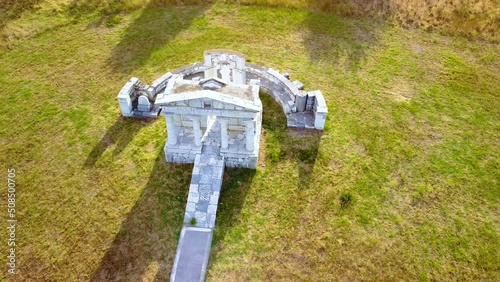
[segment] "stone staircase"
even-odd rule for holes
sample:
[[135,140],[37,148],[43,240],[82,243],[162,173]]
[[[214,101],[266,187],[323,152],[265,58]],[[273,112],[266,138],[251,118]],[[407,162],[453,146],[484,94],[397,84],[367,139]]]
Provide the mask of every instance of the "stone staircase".
[[201,154],[196,156],[190,185],[183,226],[175,259],[170,278],[172,282],[176,281],[180,282],[187,281],[204,281],[206,269],[208,262],[210,252],[213,230],[215,223],[218,202],[220,194],[222,183],[225,164],[224,159],[219,153],[219,148],[208,143],[204,143]]
[[208,147],[204,146],[201,154],[196,156],[191,181],[184,220],[184,224],[191,224],[197,227],[203,227],[214,228],[217,206],[221,188],[224,169],[224,159]]

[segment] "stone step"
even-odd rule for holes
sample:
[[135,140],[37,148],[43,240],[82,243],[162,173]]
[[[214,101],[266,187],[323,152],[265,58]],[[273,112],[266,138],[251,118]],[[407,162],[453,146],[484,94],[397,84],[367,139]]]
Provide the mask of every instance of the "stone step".
[[188,197],[184,219],[184,223],[193,225],[197,227],[214,228],[219,197],[221,188],[224,169],[224,158],[209,151],[196,156]]
[[203,228],[184,226],[181,231],[181,234],[177,250],[175,259],[170,278],[170,281],[185,282],[204,281],[206,271],[210,252],[213,231],[209,228]]
[[222,183],[225,164],[224,157],[219,155],[219,148],[216,146],[203,146],[201,154],[196,154],[184,219],[184,226],[181,232],[179,244],[177,250],[173,268],[171,274],[170,281],[204,281],[205,274],[210,252],[213,229],[215,225],[216,214]]

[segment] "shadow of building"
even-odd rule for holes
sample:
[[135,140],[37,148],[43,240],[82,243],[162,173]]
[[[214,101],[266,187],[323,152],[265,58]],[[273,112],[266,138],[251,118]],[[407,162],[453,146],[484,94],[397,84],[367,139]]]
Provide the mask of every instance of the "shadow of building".
[[108,129],[101,139],[94,147],[88,156],[84,164],[84,167],[93,167],[95,164],[106,150],[109,146],[114,146],[113,155],[115,156],[121,153],[127,146],[134,137],[144,126],[144,124],[150,124],[155,121],[151,119],[129,119],[120,116]]
[[123,222],[113,241],[93,275],[91,281],[139,281],[147,275],[156,276],[155,281],[165,281],[169,276],[171,267],[173,263],[179,234],[183,223],[183,218],[189,184],[191,176],[192,165],[182,165],[170,163],[166,163],[162,151],[157,157],[148,181],[141,194]]
[[351,18],[347,20],[338,15],[318,12],[309,12],[308,16],[302,24],[304,28],[303,40],[308,54],[309,59],[311,62],[340,67],[346,70],[353,71],[357,70],[367,55],[367,50],[377,42],[377,34],[380,24],[372,20]]

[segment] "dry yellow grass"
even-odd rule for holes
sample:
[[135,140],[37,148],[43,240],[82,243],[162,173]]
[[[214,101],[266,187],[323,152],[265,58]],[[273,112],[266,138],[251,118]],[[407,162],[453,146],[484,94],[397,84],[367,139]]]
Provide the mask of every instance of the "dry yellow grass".
[[[498,32],[500,28],[500,8],[497,0],[394,0],[271,0],[216,0],[211,2],[235,3],[247,5],[258,5],[294,8],[309,9],[337,14],[345,16],[367,16],[379,19],[388,19],[404,25],[410,25],[430,29],[436,28],[448,33],[488,39],[498,41]],[[198,4],[207,2],[198,0],[157,0],[161,2],[167,2],[179,4]]]
[[244,4],[253,4],[310,9],[350,16],[367,16],[379,19],[389,19],[404,25],[412,25],[427,29],[436,28],[448,33],[477,37],[498,41],[498,32],[500,28],[500,8],[497,0],[389,0],[290,0],[225,0],[224,2],[233,2]]
[[11,27],[10,32],[5,30],[9,22],[22,16],[24,11],[39,9],[50,9],[56,12],[67,10],[74,12],[80,10],[99,9],[105,14],[112,14],[144,7],[148,5],[206,5],[214,3],[235,3],[245,5],[261,5],[265,6],[307,9],[326,12],[344,16],[365,16],[372,17],[378,20],[382,19],[389,20],[404,26],[414,26],[426,29],[436,29],[445,33],[466,36],[472,38],[480,38],[498,42],[500,26],[500,9],[498,0],[377,0],[373,1],[367,0],[206,0],[127,0],[123,1],[109,0],[23,0],[0,3],[0,34],[3,39],[27,35],[17,26]]

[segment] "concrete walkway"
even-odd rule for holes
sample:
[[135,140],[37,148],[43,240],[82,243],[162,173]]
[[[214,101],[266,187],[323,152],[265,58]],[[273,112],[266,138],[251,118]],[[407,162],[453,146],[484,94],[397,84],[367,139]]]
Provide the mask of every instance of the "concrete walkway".
[[186,282],[197,281],[204,281],[206,269],[208,262],[210,252],[213,230],[215,223],[218,202],[221,188],[224,169],[224,159],[219,154],[218,146],[203,145],[202,153],[196,156],[193,171],[185,214],[184,221],[174,263],[171,274],[170,281]]
[[182,229],[179,243],[176,254],[174,265],[171,274],[170,281],[187,282],[196,281],[194,282],[204,281],[211,245],[213,228],[204,228],[192,227],[185,225]]

